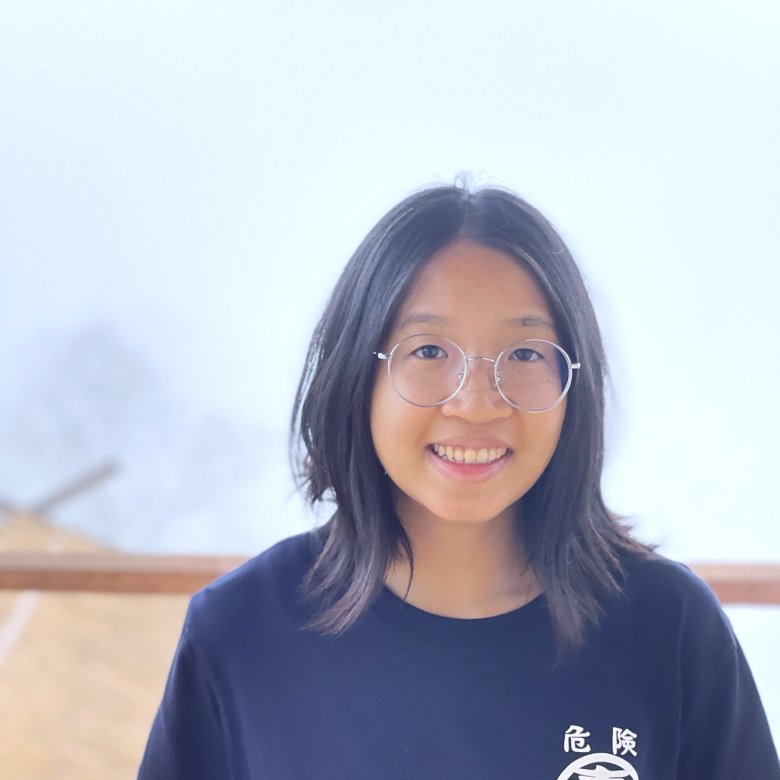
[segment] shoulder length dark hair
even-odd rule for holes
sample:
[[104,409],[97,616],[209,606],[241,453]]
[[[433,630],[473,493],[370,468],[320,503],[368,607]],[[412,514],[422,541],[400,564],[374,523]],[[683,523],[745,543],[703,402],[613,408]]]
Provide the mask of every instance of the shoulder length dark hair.
[[603,597],[620,592],[620,550],[644,550],[605,506],[600,488],[603,459],[604,381],[606,364],[595,314],[580,273],[561,237],[537,210],[511,192],[491,187],[472,192],[460,186],[438,186],[413,194],[386,214],[359,245],[338,281],[312,339],[295,401],[291,431],[291,455],[297,480],[313,504],[325,498],[335,500],[335,513],[318,531],[323,546],[303,584],[303,595],[321,606],[307,628],[334,636],[346,630],[367,608],[381,589],[390,563],[404,554],[414,570],[411,543],[393,509],[390,485],[375,452],[370,431],[370,402],[378,365],[372,354],[384,345],[396,315],[420,271],[435,253],[462,239],[504,252],[530,271],[549,301],[561,346],[582,366],[570,391],[559,443],[546,470],[523,498],[521,532],[527,555],[545,593],[559,650],[575,650],[583,644],[588,627],[598,623]]

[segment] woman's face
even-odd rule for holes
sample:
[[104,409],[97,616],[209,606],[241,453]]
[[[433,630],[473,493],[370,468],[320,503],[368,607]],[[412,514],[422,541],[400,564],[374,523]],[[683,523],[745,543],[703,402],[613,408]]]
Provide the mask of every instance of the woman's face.
[[[372,395],[371,432],[377,455],[393,484],[394,502],[401,521],[408,522],[438,519],[458,523],[484,523],[510,511],[541,475],[550,460],[558,442],[565,412],[565,400],[549,411],[534,414],[523,412],[508,404],[494,387],[491,362],[473,359],[466,383],[454,398],[440,406],[424,408],[406,402],[396,392],[383,365],[378,373]],[[468,357],[483,356],[494,358],[511,343],[525,339],[543,339],[559,343],[547,302],[532,276],[512,258],[498,251],[470,242],[458,242],[441,251],[424,267],[400,311],[394,329],[383,349],[386,353],[403,338],[421,333],[434,334],[458,343]],[[447,450],[454,460],[489,460],[485,463],[459,463],[447,459]]]

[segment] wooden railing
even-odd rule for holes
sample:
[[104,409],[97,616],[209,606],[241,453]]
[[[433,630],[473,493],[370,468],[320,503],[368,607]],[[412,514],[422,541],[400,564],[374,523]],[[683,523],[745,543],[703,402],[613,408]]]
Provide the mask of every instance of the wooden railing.
[[226,556],[139,555],[115,553],[89,553],[65,552],[56,554],[36,552],[15,552],[0,552],[0,590],[79,591],[117,593],[191,594],[242,563],[246,558]]
[[[83,591],[112,593],[191,594],[243,562],[246,558],[226,556],[141,555],[67,552],[56,554],[32,552],[2,552],[0,556],[0,590]],[[700,563],[690,567],[710,585],[723,604],[780,604],[780,564],[738,564]]]

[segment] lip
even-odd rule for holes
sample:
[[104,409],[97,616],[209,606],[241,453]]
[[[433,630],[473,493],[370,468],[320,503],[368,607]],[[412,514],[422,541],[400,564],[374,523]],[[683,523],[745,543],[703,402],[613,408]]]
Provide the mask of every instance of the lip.
[[[446,461],[436,455],[431,446],[426,448],[426,454],[434,468],[445,477],[455,480],[477,482],[488,480],[504,468],[513,454],[512,450],[507,448],[506,453],[500,458],[489,463],[481,464],[476,463],[470,464]],[[493,448],[502,448],[506,446],[502,444],[492,444]],[[461,440],[459,446],[464,446]],[[437,442],[437,444],[444,444],[444,442]]]

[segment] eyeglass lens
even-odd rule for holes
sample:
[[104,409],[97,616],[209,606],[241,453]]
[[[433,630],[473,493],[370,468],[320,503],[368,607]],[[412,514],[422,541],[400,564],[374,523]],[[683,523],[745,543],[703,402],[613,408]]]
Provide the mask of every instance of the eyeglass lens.
[[[413,404],[421,406],[436,406],[452,398],[464,382],[467,371],[481,370],[482,361],[472,362],[470,370],[465,355],[458,345],[445,338],[424,334],[409,337],[400,342],[393,351],[389,366],[391,382],[401,397]],[[559,401],[570,381],[571,368],[564,352],[560,347],[544,340],[532,339],[514,343],[501,353],[495,368],[501,393],[513,406],[525,411],[543,411],[552,407]]]

